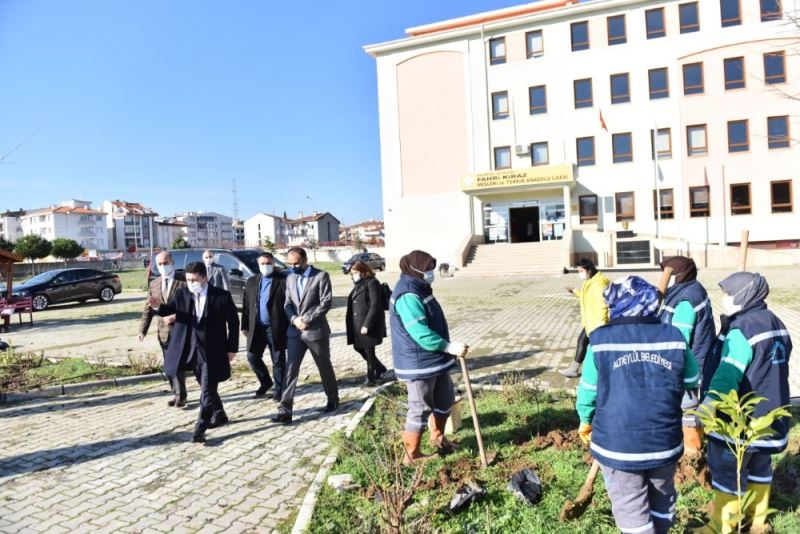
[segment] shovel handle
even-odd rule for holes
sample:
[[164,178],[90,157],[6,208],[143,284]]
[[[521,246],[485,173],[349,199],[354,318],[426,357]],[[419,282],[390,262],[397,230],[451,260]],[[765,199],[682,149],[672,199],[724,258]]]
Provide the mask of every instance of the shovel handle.
[[465,386],[472,415],[473,424],[478,445],[481,463],[482,468],[486,468],[488,464],[485,451],[479,424],[477,412],[465,359],[463,356],[459,356],[458,359],[460,363]]
[[665,295],[670,278],[673,272],[673,268],[669,266],[665,266],[658,284],[659,297],[663,300],[664,295]]

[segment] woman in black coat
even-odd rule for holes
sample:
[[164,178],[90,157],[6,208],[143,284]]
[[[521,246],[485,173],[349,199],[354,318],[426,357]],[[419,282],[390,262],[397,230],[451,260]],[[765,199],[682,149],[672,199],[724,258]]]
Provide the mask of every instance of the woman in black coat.
[[386,367],[376,358],[375,347],[380,344],[386,335],[385,316],[383,305],[381,285],[375,277],[374,271],[365,263],[358,260],[351,268],[350,272],[354,282],[354,286],[348,298],[346,316],[347,343],[353,347],[367,361],[367,379],[364,385],[373,386],[382,380],[382,376],[386,371]]

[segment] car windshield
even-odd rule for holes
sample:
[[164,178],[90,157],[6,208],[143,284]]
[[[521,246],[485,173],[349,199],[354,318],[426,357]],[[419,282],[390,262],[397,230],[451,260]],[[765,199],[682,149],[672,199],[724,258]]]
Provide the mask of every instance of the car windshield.
[[[257,261],[260,251],[248,250],[237,250],[232,253],[243,262],[252,272],[257,273],[259,270]],[[280,269],[285,269],[286,265],[276,258],[273,258],[273,263]]]
[[20,285],[38,284],[48,282],[53,279],[58,272],[56,271],[52,271],[50,272],[42,273],[31,278]]
[[362,259],[362,255],[360,254],[355,254],[357,255],[352,256],[349,261],[352,262],[358,261]]

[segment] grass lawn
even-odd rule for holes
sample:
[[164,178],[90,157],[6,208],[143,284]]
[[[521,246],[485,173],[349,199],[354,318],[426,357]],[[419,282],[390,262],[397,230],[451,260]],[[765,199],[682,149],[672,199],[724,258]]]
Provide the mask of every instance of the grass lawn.
[[143,268],[138,269],[111,271],[120,277],[123,291],[145,291],[148,289],[147,278],[147,271]]
[[315,267],[332,275],[342,275],[341,262],[334,262],[326,261],[314,262],[313,257],[309,257],[309,263]]
[[[532,387],[511,381],[500,391],[483,391],[478,394],[477,401],[483,438],[489,457],[496,456],[494,462],[485,470],[480,469],[476,442],[467,402],[463,401],[463,425],[454,438],[461,443],[461,451],[444,458],[434,458],[415,468],[398,467],[401,456],[399,437],[405,414],[405,389],[397,384],[380,397],[349,440],[339,437],[340,454],[331,474],[350,473],[361,487],[340,494],[326,484],[319,497],[309,531],[315,533],[429,532],[454,533],[472,532],[481,533],[616,533],[609,500],[600,475],[596,481],[594,500],[581,517],[565,524],[558,521],[561,509],[566,499],[575,499],[588,472],[589,456],[576,435],[578,422],[574,409],[574,398],[566,393],[543,393]],[[776,458],[775,490],[772,505],[780,511],[771,519],[778,532],[800,532],[800,489],[798,479],[800,475],[800,428],[795,415],[790,451]],[[712,493],[693,478],[679,485],[676,533],[699,526],[707,519]],[[531,468],[541,479],[544,489],[542,500],[533,507],[516,499],[507,489],[510,475],[526,467]],[[448,503],[459,487],[469,481],[475,481],[488,492],[484,499],[455,514],[448,513]],[[433,453],[425,433],[423,452]],[[678,471],[693,475],[694,471],[683,464]]]

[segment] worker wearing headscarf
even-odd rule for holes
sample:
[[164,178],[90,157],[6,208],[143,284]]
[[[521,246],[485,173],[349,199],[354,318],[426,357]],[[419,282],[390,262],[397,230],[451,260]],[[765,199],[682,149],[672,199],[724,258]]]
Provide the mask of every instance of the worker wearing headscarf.
[[[726,314],[721,316],[721,330],[707,361],[703,383],[704,405],[710,405],[721,394],[737,391],[740,396],[752,392],[766,399],[755,406],[753,417],[759,417],[776,408],[789,404],[789,361],[792,345],[786,325],[766,306],[765,300],[769,293],[769,286],[765,278],[758,273],[737,272],[722,280],[719,285],[724,294],[723,301]],[[788,446],[788,420],[780,417],[772,425],[772,435],[756,440],[748,449],[739,482],[743,492],[750,491],[754,496],[749,507],[744,510],[754,532],[761,532],[766,525],[772,476],[771,455],[782,451]],[[715,496],[711,523],[700,532],[726,533],[736,531],[739,508],[737,496],[736,461],[726,444],[731,438],[710,432],[707,453]]]
[[408,395],[408,408],[405,427],[402,437],[406,453],[404,463],[408,464],[421,457],[420,448],[421,437],[427,425],[431,428],[431,443],[443,453],[454,451],[457,445],[444,438],[445,424],[453,406],[455,395],[449,372],[455,361],[454,356],[465,356],[468,348],[464,343],[450,340],[448,325],[441,307],[434,297],[431,285],[437,260],[425,251],[414,250],[400,259],[401,276],[393,291],[390,303],[390,318],[394,372],[398,379],[406,383]]
[[576,408],[581,422],[579,434],[601,466],[617,527],[624,533],[666,533],[674,523],[677,494],[673,481],[677,463],[683,453],[683,440],[681,426],[681,401],[685,389],[698,386],[699,374],[691,350],[678,328],[660,322],[656,316],[659,304],[658,290],[642,278],[632,276],[614,282],[603,291],[610,313],[610,323],[597,327],[590,335],[590,343],[578,389]]

